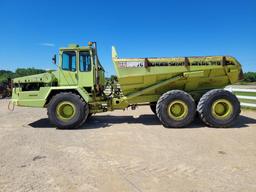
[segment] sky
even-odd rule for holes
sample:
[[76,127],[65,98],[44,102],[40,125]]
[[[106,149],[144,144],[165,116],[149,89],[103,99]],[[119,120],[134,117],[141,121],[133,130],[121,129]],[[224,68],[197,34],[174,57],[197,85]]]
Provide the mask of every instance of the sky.
[[65,47],[69,44],[74,43],[86,46],[88,41],[97,41],[99,58],[106,71],[107,75],[115,74],[111,59],[111,46],[115,44],[120,57],[164,57],[187,56],[231,55],[237,58],[243,66],[244,71],[256,71],[256,0],[153,0],[134,0],[120,1],[74,0],[70,1],[62,0],[1,0],[0,7],[0,69],[13,70],[23,67],[32,67],[44,69],[56,69],[51,60],[52,56],[58,52],[59,47]]

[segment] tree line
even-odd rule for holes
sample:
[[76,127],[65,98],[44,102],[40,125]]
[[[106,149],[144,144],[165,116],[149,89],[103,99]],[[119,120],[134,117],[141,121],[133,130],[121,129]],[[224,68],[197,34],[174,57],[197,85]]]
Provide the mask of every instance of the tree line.
[[256,82],[256,72],[247,72],[245,73],[244,74],[244,82]]

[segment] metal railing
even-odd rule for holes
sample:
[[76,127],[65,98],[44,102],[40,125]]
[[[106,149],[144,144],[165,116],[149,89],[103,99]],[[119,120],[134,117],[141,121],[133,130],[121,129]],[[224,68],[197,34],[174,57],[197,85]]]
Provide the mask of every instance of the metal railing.
[[242,107],[247,107],[251,108],[256,109],[256,89],[246,89],[240,88],[226,87],[225,90],[227,90],[235,94],[239,100]]

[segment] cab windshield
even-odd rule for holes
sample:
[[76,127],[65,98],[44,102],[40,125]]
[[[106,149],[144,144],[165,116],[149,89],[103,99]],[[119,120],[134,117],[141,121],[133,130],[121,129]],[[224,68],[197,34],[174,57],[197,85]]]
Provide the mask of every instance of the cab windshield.
[[91,57],[89,52],[85,51],[81,52],[79,54],[79,61],[80,71],[83,72],[91,71]]
[[62,69],[65,70],[72,71],[76,71],[76,55],[75,51],[65,51],[64,53],[63,51],[62,58]]

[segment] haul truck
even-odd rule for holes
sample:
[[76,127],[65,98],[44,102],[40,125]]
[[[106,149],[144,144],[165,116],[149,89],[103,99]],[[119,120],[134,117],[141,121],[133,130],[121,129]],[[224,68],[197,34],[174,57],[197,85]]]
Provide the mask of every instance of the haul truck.
[[[13,79],[13,88],[12,103],[17,106],[36,107],[47,108],[48,116],[51,122],[58,128],[76,128],[82,125],[92,114],[116,110],[123,110],[129,107],[133,109],[141,105],[148,105],[157,116],[162,124],[166,127],[174,127],[176,128],[188,126],[194,119],[197,112],[204,123],[209,126],[218,127],[227,127],[232,125],[240,114],[240,104],[236,96],[222,88],[230,84],[237,83],[243,76],[241,65],[234,57],[224,56],[187,57],[167,58],[119,58],[117,54],[116,49],[112,46],[112,58],[118,81],[116,82],[107,82],[104,75],[104,69],[98,58],[96,42],[89,42],[88,46],[81,46],[73,44],[59,50],[59,62],[57,70],[35,75],[18,78]],[[56,64],[56,54],[53,60]]]

